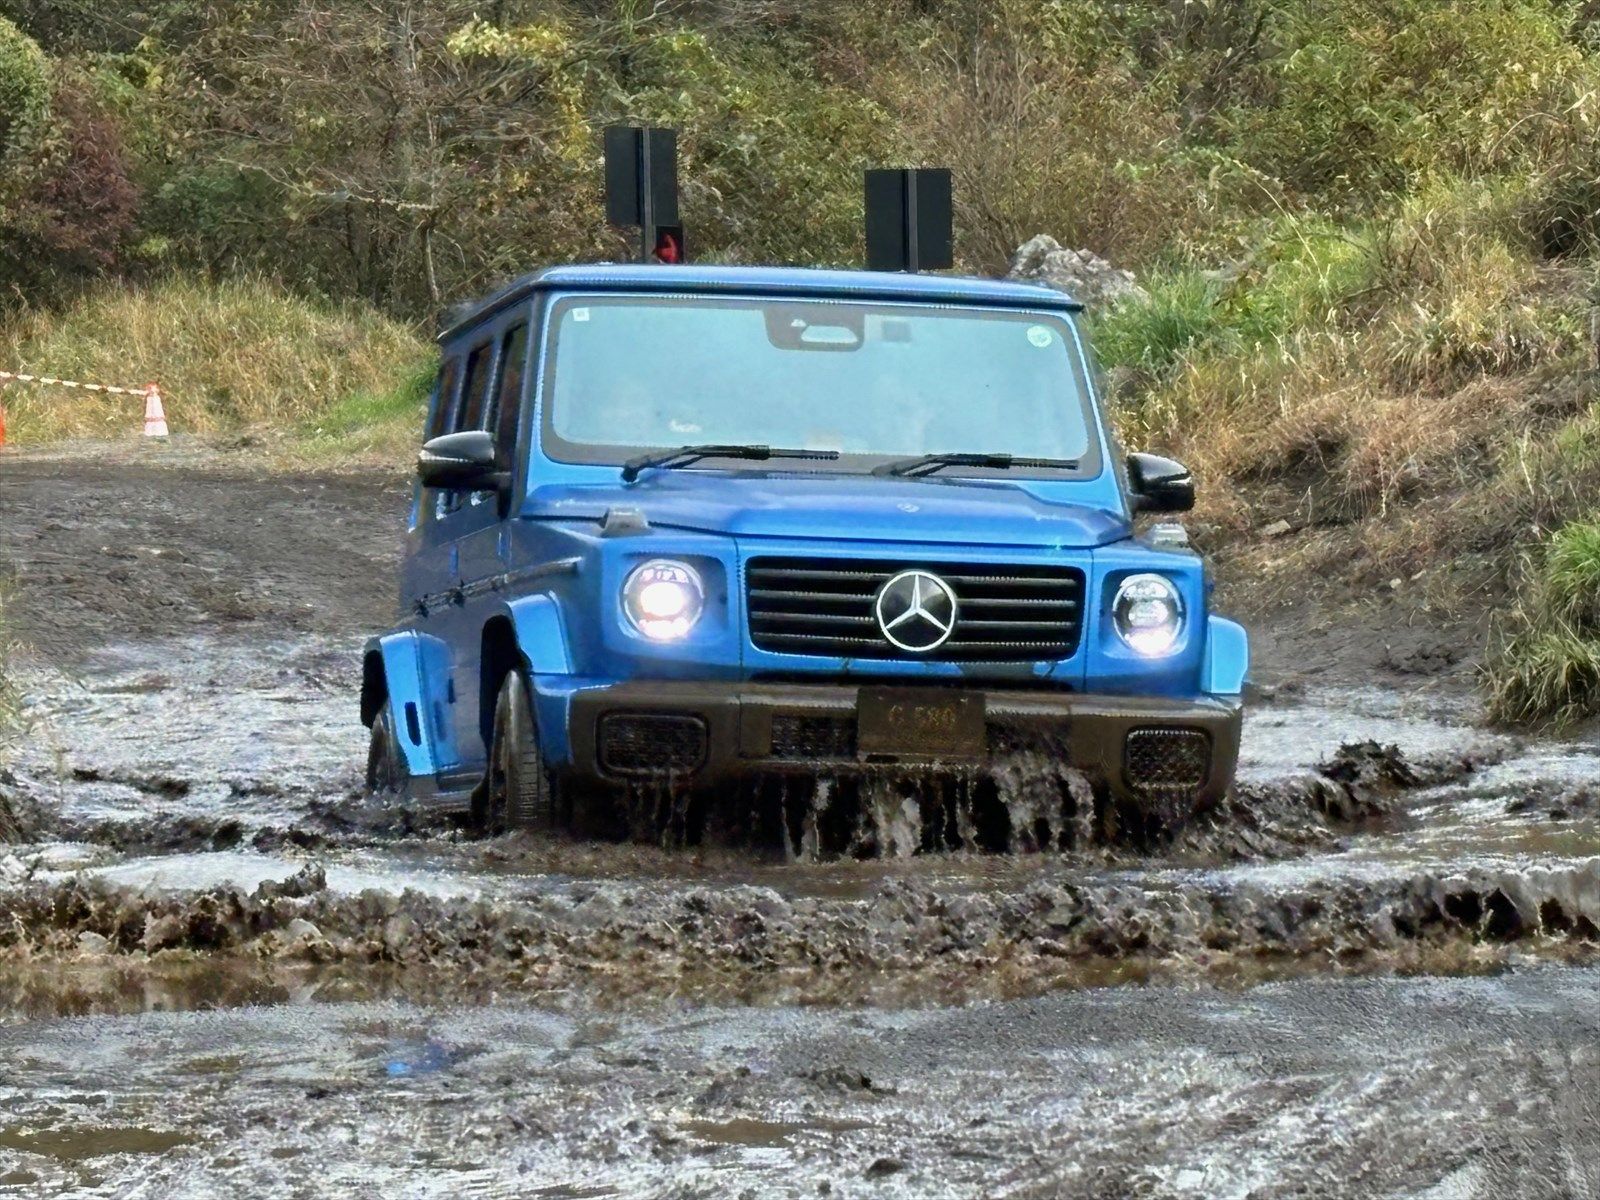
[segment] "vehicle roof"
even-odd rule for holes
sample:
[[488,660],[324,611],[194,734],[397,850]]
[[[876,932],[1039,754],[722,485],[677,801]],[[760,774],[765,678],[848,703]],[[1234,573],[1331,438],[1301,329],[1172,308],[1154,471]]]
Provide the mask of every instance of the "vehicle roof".
[[556,290],[610,290],[620,292],[690,294],[766,294],[807,298],[934,302],[1081,311],[1082,305],[1068,294],[1040,285],[973,277],[787,267],[748,267],[601,263],[548,267],[521,277],[452,318],[439,339],[445,341],[474,326],[497,311],[536,292]]

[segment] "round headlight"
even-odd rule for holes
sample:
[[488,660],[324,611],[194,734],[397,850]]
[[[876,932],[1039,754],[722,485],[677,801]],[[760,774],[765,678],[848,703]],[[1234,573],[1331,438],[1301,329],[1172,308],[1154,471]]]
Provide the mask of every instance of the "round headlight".
[[1175,586],[1165,577],[1153,574],[1140,574],[1128,577],[1119,586],[1113,604],[1113,619],[1118,634],[1131,649],[1145,657],[1158,657],[1171,651],[1183,630],[1184,612],[1182,598]]
[[651,640],[666,642],[678,640],[688,635],[701,616],[704,605],[704,587],[699,573],[686,563],[670,560],[655,560],[639,566],[628,577],[622,589],[623,608],[628,620],[636,630]]

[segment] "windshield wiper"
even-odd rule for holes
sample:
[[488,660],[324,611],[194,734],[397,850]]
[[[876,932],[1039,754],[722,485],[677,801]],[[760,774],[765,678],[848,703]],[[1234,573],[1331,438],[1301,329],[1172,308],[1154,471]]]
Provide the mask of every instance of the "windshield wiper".
[[731,445],[706,444],[684,446],[674,450],[650,452],[630,459],[622,466],[621,477],[624,482],[633,483],[645,471],[653,468],[674,469],[688,466],[707,458],[724,458],[763,461],[774,459],[796,459],[820,461],[834,461],[840,457],[839,451],[774,448],[764,445]]
[[1023,457],[1006,454],[964,453],[942,453],[898,460],[882,464],[873,469],[872,475],[912,478],[920,478],[937,472],[947,467],[970,467],[999,470],[1008,470],[1013,468],[1071,470],[1079,466],[1078,460]]

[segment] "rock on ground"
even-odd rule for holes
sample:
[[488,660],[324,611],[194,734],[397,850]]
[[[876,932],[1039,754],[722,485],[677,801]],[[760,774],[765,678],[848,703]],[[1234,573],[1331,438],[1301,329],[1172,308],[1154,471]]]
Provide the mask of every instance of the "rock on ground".
[[1147,297],[1130,272],[1120,269],[1091,251],[1068,249],[1048,235],[1040,234],[1024,243],[1014,255],[1008,274],[1008,278],[1045,285],[1070,294],[1088,307],[1108,306]]

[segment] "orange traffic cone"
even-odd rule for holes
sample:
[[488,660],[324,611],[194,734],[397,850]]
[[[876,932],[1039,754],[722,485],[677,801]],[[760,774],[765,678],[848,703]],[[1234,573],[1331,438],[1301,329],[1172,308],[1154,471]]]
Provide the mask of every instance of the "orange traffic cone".
[[144,436],[148,438],[168,438],[169,432],[162,400],[158,385],[150,383],[145,390],[146,404],[144,423]]

